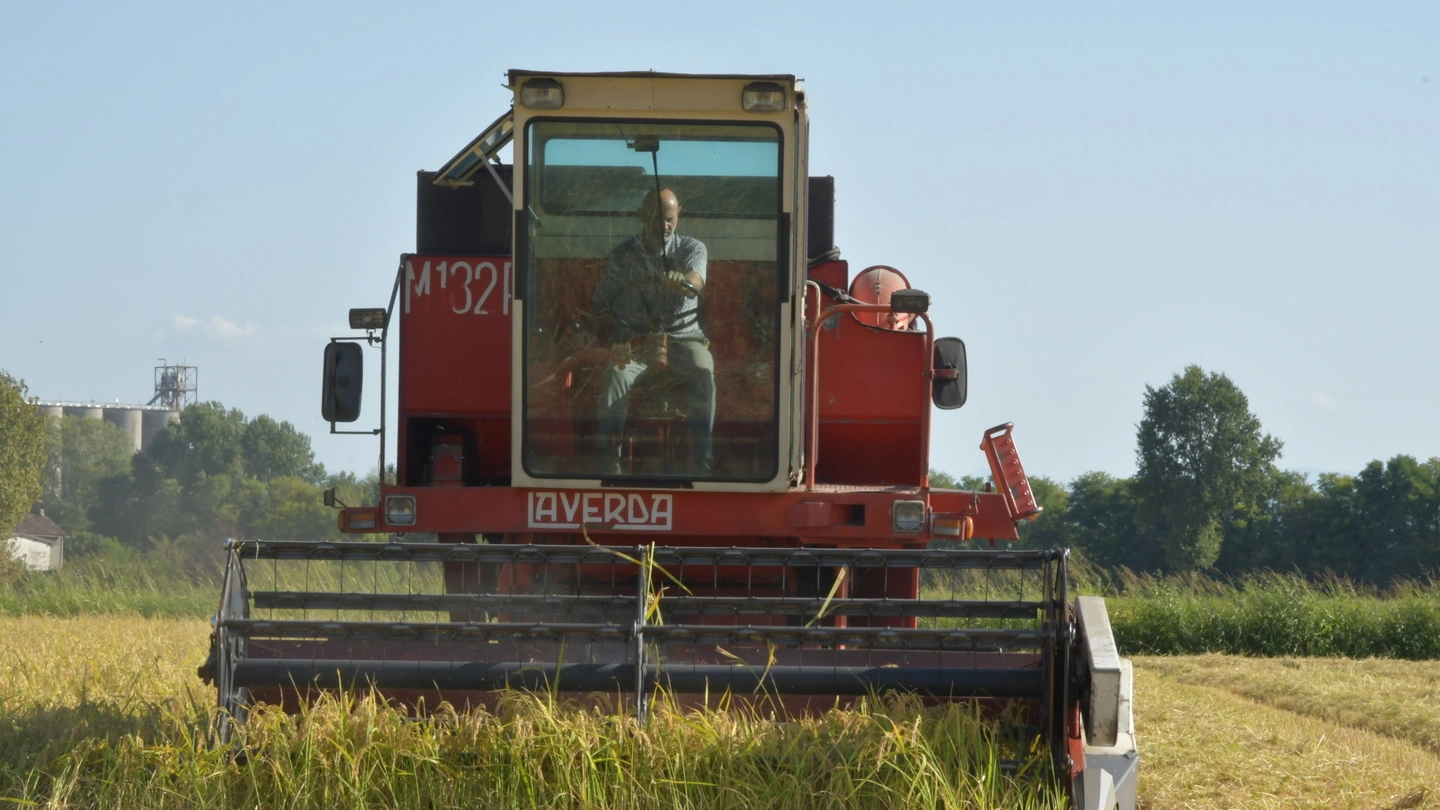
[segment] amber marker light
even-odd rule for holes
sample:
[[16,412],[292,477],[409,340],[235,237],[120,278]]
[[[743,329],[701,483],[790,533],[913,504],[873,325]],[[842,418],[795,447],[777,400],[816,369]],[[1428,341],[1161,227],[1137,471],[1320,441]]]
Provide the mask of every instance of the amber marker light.
[[340,530],[349,532],[358,531],[372,531],[378,527],[378,510],[374,508],[352,508],[343,510],[340,514]]
[[935,517],[932,521],[931,533],[936,536],[955,537],[968,542],[973,536],[973,520],[967,516],[956,518],[949,518]]

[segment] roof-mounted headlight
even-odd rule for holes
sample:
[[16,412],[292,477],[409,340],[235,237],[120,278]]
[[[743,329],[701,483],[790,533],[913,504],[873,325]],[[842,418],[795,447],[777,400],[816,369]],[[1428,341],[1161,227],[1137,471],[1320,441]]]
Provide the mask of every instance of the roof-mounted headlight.
[[915,289],[896,290],[891,296],[890,301],[892,311],[899,313],[927,313],[931,302],[930,295],[923,291]]
[[556,80],[547,78],[538,78],[526,81],[521,88],[520,98],[521,104],[528,108],[535,109],[560,109],[564,103],[563,86]]
[[742,93],[742,109],[751,112],[784,112],[787,107],[787,99],[785,90],[778,83],[768,82],[757,82],[746,85]]
[[383,308],[351,308],[349,312],[349,324],[352,329],[380,329],[386,327],[387,315],[387,310]]

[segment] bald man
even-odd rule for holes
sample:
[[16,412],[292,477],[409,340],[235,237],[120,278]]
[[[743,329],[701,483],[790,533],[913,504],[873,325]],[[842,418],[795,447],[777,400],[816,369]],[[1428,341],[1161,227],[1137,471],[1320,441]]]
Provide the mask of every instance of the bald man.
[[[687,414],[693,473],[707,473],[712,465],[712,437],[715,403],[714,364],[699,318],[699,296],[705,287],[707,256],[705,245],[695,238],[676,234],[682,205],[672,189],[647,192],[637,211],[642,231],[611,250],[592,299],[599,338],[614,346],[614,362],[607,368],[599,405],[597,447],[602,463],[602,475],[620,472],[618,440],[625,427],[630,388],[651,364],[665,362],[686,381],[689,391]],[[656,344],[662,341],[666,347],[657,360]]]

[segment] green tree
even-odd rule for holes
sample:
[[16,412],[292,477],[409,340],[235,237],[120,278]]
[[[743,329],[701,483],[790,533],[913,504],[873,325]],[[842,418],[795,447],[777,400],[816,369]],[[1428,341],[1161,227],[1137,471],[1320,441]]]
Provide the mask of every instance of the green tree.
[[[323,466],[315,462],[309,439],[292,425],[263,415],[248,420],[241,411],[210,402],[189,407],[142,454],[135,456],[128,475],[103,479],[91,513],[97,532],[114,537],[130,547],[175,560],[176,566],[207,570],[213,563],[224,539],[284,538],[301,539],[336,539],[335,512],[324,505],[319,484],[327,478]],[[356,505],[374,501],[373,486],[350,475],[336,479]]]
[[1314,533],[1312,516],[1319,495],[1303,473],[1279,470],[1273,477],[1268,488],[1251,508],[1237,511],[1227,527],[1220,557],[1215,564],[1218,570],[1233,575],[1260,570],[1283,571],[1307,568],[1306,557],[1312,552],[1319,537]]
[[1440,458],[1423,463],[1408,455],[1397,455],[1387,462],[1371,461],[1355,480],[1356,507],[1359,531],[1351,540],[1365,549],[1365,567],[1357,573],[1365,579],[1381,582],[1402,578],[1419,578],[1431,573],[1440,563]]
[[244,468],[243,440],[247,427],[246,415],[237,409],[227,409],[218,402],[205,402],[189,406],[182,411],[178,419],[158,435],[143,455],[145,462],[153,465],[161,477],[179,481],[183,485],[188,485],[203,477],[242,472]]
[[1358,539],[1362,536],[1356,482],[1353,476],[1336,473],[1321,473],[1317,478],[1314,497],[1296,505],[1285,516],[1285,542],[1293,551],[1296,564],[1301,570],[1313,573],[1327,572],[1359,579],[1370,550]]
[[1141,571],[1155,570],[1162,566],[1163,560],[1156,543],[1147,541],[1139,520],[1139,502],[1135,494],[1133,480],[1117,478],[1099,471],[1082,474],[1070,483],[1067,515],[1075,545],[1095,564],[1112,569],[1123,567]]
[[1261,431],[1260,421],[1250,412],[1247,398],[1223,373],[1207,373],[1192,364],[1161,388],[1146,387],[1143,419],[1138,429],[1136,492],[1141,501],[1143,520],[1158,527],[1167,566],[1180,572],[1211,568],[1220,554],[1225,522],[1239,509],[1250,508],[1267,488],[1283,443]]
[[1021,522],[1018,527],[1021,543],[1024,547],[1037,549],[1050,548],[1069,548],[1072,544],[1071,528],[1068,519],[1068,507],[1069,495],[1062,484],[1043,476],[1029,477],[1029,485],[1038,505],[1044,510],[1033,520]]
[[298,478],[316,485],[324,476],[324,468],[315,462],[310,437],[300,432],[288,421],[279,422],[266,415],[258,415],[247,424],[241,440],[242,456],[246,473],[263,481],[284,477]]
[[379,505],[379,481],[373,477],[363,479],[352,472],[345,471],[337,473],[329,473],[320,486],[335,489],[338,503],[344,506],[354,507]]
[[30,510],[42,494],[44,466],[46,461],[45,446],[46,418],[38,412],[24,383],[0,370],[0,532],[9,533]]
[[44,495],[48,514],[70,533],[86,530],[89,526],[88,511],[98,499],[100,481],[127,474],[134,452],[133,439],[122,429],[107,421],[67,415],[58,420],[50,420],[47,432],[47,459]]
[[952,489],[966,491],[984,491],[989,478],[982,476],[963,476],[958,479],[946,472],[930,469],[930,487],[936,488]]
[[100,481],[96,503],[87,514],[96,532],[116,539],[130,547],[145,551],[157,539],[178,534],[195,521],[186,508],[185,493],[177,480],[162,477],[153,464],[147,462],[144,456],[135,456],[131,474]]
[[271,480],[266,487],[264,508],[248,529],[247,536],[272,540],[311,541],[340,539],[337,523],[337,512],[323,504],[319,488],[308,482],[294,477]]

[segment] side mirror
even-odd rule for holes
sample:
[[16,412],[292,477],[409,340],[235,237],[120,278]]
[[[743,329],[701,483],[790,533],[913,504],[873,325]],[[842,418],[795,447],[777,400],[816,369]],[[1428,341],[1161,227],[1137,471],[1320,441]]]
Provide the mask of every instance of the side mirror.
[[957,409],[965,404],[967,396],[967,371],[965,345],[961,339],[953,337],[935,339],[934,344],[932,391],[932,402],[940,409]]
[[363,385],[363,354],[360,344],[349,342],[331,342],[325,348],[322,399],[322,417],[329,422],[354,422],[359,418],[361,409],[361,397]]

